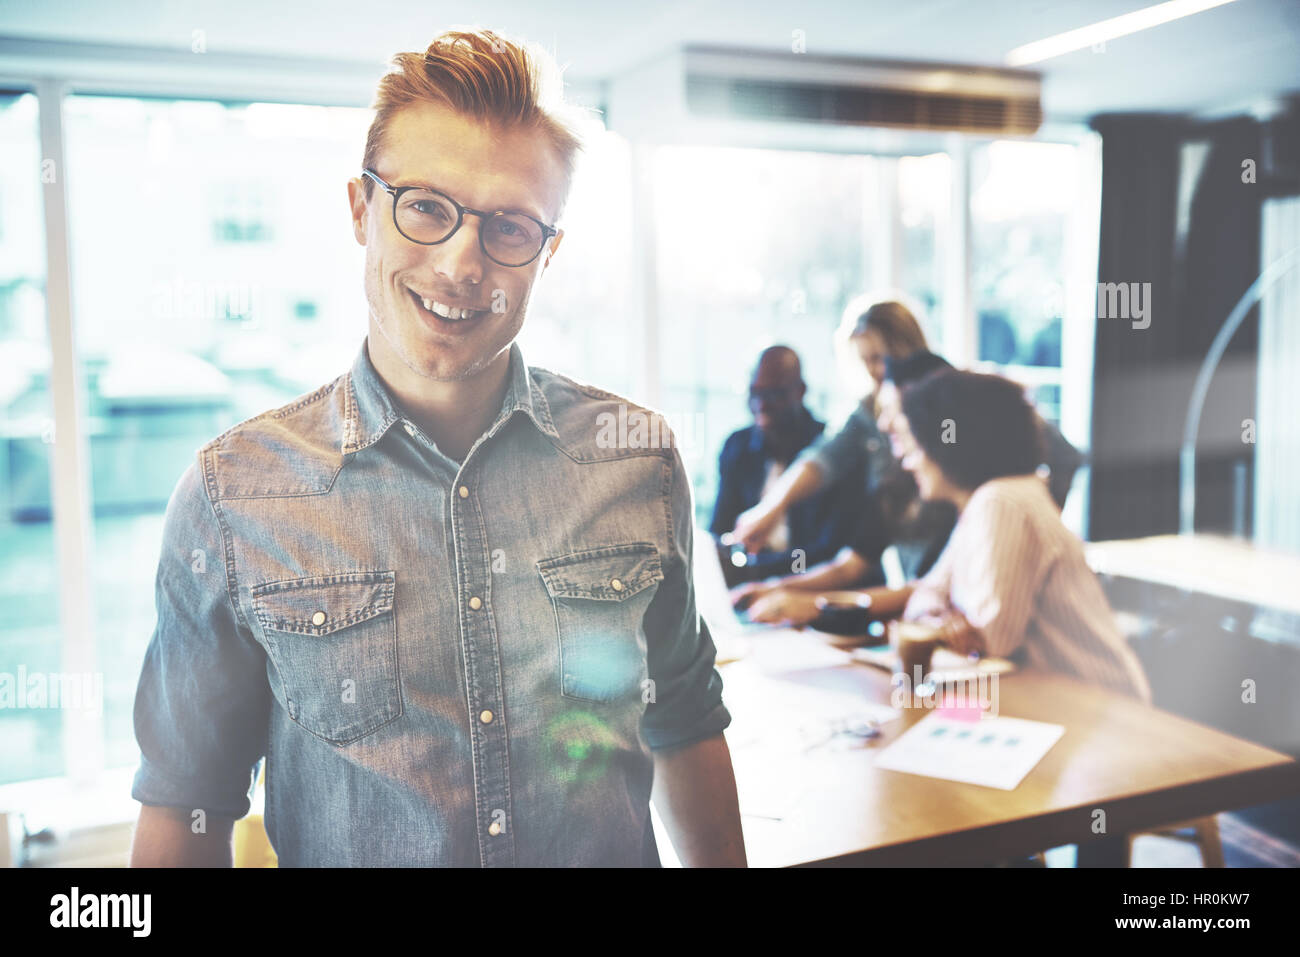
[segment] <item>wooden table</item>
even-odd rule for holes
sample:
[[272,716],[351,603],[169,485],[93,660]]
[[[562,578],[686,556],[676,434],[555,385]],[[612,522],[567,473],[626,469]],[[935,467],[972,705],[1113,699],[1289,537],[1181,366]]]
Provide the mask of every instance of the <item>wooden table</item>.
[[1109,834],[1132,832],[1300,793],[1300,765],[1285,755],[1062,676],[1025,672],[1002,679],[997,692],[999,714],[1063,724],[1067,731],[1013,792],[874,768],[875,754],[930,711],[908,709],[875,740],[830,734],[835,710],[889,703],[890,675],[855,661],[816,632],[775,630],[746,636],[749,651],[739,660],[719,666],[733,723],[727,734],[736,770],[748,856],[751,866],[836,865],[961,865],[1024,856],[1052,847],[1091,840],[1094,809],[1106,811]]
[[1085,543],[1085,553],[1089,564],[1097,574],[1149,583],[1300,615],[1300,556],[1259,547],[1245,541],[1223,536],[1198,534],[1156,536],[1146,538]]

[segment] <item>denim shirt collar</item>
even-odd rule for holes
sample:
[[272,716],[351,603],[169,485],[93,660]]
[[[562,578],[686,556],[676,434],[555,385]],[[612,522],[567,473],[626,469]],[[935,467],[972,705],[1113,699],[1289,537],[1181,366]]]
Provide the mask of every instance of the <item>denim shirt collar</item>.
[[[346,408],[341,439],[341,453],[358,452],[379,440],[391,426],[402,418],[395,401],[369,359],[368,337],[363,341],[349,373],[345,401]],[[546,397],[524,361],[521,350],[517,343],[511,343],[509,354],[508,385],[501,408],[487,432],[492,433],[516,412],[521,411],[531,420],[538,430],[554,439],[559,439]]]

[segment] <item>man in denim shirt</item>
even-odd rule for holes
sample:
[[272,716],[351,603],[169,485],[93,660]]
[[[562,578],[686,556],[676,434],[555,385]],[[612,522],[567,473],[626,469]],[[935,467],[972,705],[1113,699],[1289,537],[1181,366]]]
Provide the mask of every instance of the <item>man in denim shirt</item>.
[[[692,583],[693,501],[681,459],[661,419],[608,393],[526,365],[516,344],[532,286],[561,243],[558,228],[578,140],[560,105],[550,106],[546,57],[485,33],[445,33],[423,54],[400,54],[381,85],[361,176],[348,183],[355,237],[365,248],[369,331],[349,372],[293,403],[237,425],[202,448],[169,501],[157,581],[158,623],[141,673],[134,714],[142,761],[131,793],[143,804],[132,864],[231,864],[231,822],[247,813],[258,764],[267,760],[266,827],[282,866],[523,866],[659,864],[648,808],[651,795],[685,864],[745,863],[714,645],[696,610]],[[650,425],[625,441],[608,423],[640,418]]]

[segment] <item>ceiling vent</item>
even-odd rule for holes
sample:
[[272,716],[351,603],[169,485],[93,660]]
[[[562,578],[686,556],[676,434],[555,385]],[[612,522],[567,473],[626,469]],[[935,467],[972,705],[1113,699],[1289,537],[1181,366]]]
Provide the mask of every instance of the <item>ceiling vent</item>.
[[1034,72],[918,62],[837,58],[708,47],[686,47],[681,55],[686,113],[697,117],[964,132],[989,135],[1028,135],[1036,132],[1042,121],[1040,76]]

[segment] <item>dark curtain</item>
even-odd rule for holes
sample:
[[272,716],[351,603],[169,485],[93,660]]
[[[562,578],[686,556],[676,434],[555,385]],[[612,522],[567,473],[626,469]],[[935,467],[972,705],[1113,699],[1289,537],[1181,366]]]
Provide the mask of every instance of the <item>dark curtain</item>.
[[[1096,315],[1089,535],[1093,540],[1171,533],[1178,531],[1179,448],[1196,371],[1229,311],[1259,272],[1259,187],[1241,183],[1241,160],[1259,157],[1259,129],[1251,119],[1204,125],[1162,115],[1097,116],[1091,125],[1102,135],[1102,189],[1098,283],[1150,283],[1150,327],[1136,330],[1129,319]],[[1223,364],[1236,370],[1232,376],[1215,376],[1202,419],[1202,436],[1213,431],[1213,441],[1198,446],[1197,529],[1229,531],[1241,511],[1234,497],[1236,462],[1250,463],[1252,445],[1228,442],[1228,424],[1254,417],[1254,358],[1257,348],[1257,324],[1253,313],[1231,343]],[[1206,144],[1199,164],[1183,149],[1186,144]]]
[[[1229,313],[1262,270],[1261,247],[1262,185],[1242,183],[1242,159],[1261,160],[1261,126],[1247,117],[1209,126],[1212,146],[1192,205],[1183,281],[1187,335],[1180,340],[1181,358],[1197,369]],[[1255,421],[1259,332],[1259,310],[1253,307],[1231,340],[1207,395],[1198,444],[1196,530],[1248,533],[1252,526],[1250,496],[1254,481],[1254,445],[1241,441],[1243,420]],[[1238,505],[1236,499],[1239,490],[1245,497]],[[1233,527],[1240,519],[1243,528]]]

